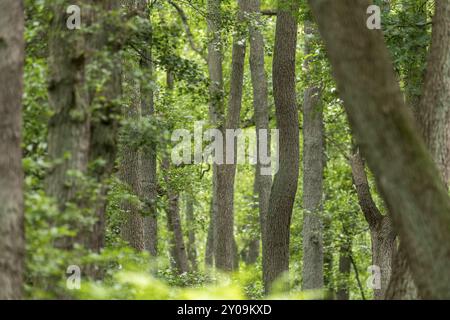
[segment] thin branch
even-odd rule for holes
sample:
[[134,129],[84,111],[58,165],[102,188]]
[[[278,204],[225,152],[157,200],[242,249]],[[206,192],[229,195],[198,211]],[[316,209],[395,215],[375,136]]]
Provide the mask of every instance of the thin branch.
[[142,59],[147,61],[148,62],[152,62],[152,60],[147,57],[147,55],[138,48],[132,43],[131,42],[128,44]]
[[272,9],[264,9],[266,10],[261,10],[261,14],[263,15],[270,16],[275,16],[277,15],[277,11]]
[[342,156],[348,161],[350,160],[350,157],[342,144],[338,142],[329,136],[326,136],[325,139],[326,139],[326,143],[331,145],[335,147]]
[[189,26],[188,20],[186,15],[182,8],[172,0],[167,1],[175,8],[180,17],[185,30],[186,35],[188,39],[189,44],[192,50],[202,57],[203,60],[207,61],[207,59],[205,55],[201,49],[197,47],[194,40],[193,35]]
[[359,289],[360,289],[361,296],[363,300],[366,300],[362,284],[359,277],[359,272],[356,264],[354,260],[351,251],[349,254],[349,258],[353,267],[353,268],[355,272],[355,277],[357,281]]

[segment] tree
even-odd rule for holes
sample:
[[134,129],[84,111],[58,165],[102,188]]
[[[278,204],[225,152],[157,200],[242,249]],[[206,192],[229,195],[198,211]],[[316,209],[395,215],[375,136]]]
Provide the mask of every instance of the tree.
[[295,63],[297,36],[297,18],[298,2],[290,0],[279,0],[275,36],[275,44],[273,62],[273,86],[277,124],[279,131],[279,169],[274,179],[271,192],[266,225],[271,227],[266,228],[266,244],[263,243],[263,279],[266,292],[269,292],[274,281],[289,269],[289,249],[291,216],[298,183],[299,163],[299,126],[295,84]]
[[[208,43],[208,53],[207,60],[209,76],[209,120],[212,126],[217,128],[223,121],[224,102],[223,83],[223,69],[222,65],[223,57],[223,46],[220,32],[222,21],[220,4],[220,0],[207,0],[207,21],[209,42]],[[213,261],[216,244],[215,236],[216,232],[217,202],[217,165],[213,162],[212,169],[213,173],[212,184],[212,194],[210,218],[206,248],[205,261],[207,265],[211,266]]]
[[[156,207],[157,193],[157,158],[156,145],[155,141],[148,141],[142,149],[141,158],[141,172],[140,174],[142,181],[141,197],[145,205],[144,210],[144,233],[146,250],[153,256],[157,256],[157,245],[158,241],[157,234],[157,211]],[[154,102],[153,83],[154,79],[153,74],[152,47],[152,31],[151,29],[142,35],[142,40],[146,45],[141,51],[140,66],[143,76],[140,85],[140,97],[141,101],[140,105],[142,117],[148,119],[151,123],[154,112]],[[139,14],[141,18],[146,19],[150,22],[150,10],[148,0],[142,0],[139,4]]]
[[[419,101],[414,104],[415,114],[426,144],[438,168],[443,182],[448,186],[450,167],[450,137],[449,133],[450,119],[450,97],[449,93],[450,83],[449,73],[450,69],[448,61],[450,61],[450,46],[447,40],[450,29],[450,4],[445,1],[436,1],[431,46],[429,50],[427,67],[421,96],[412,101]],[[399,254],[396,258],[395,264],[396,269],[386,298],[397,299],[412,299],[417,298],[417,292],[416,287],[409,273],[411,273],[402,244],[400,244]]]
[[414,123],[411,111],[407,108],[395,77],[389,55],[381,32],[365,28],[366,10],[372,2],[367,0],[349,1],[322,0],[309,2],[325,42],[335,78],[348,115],[349,121],[359,146],[375,176],[377,185],[393,218],[394,226],[402,240],[411,269],[420,294],[424,298],[449,298],[448,284],[450,280],[450,246],[446,245],[450,242],[450,201],[445,187],[441,180],[436,178],[439,174]]
[[189,271],[188,257],[187,255],[186,248],[183,236],[180,213],[180,195],[173,185],[173,181],[171,180],[169,171],[171,167],[168,158],[164,158],[161,166],[164,171],[164,179],[166,184],[167,208],[166,206],[167,224],[168,230],[170,234],[170,253],[172,265],[180,275],[181,274]]
[[[166,186],[165,194],[167,198],[167,205],[166,210],[167,220],[167,224],[170,235],[170,253],[173,267],[176,269],[179,274],[185,273],[189,271],[188,257],[183,234],[181,217],[180,212],[180,193],[171,176],[170,170],[174,168],[170,163],[170,159],[168,155],[164,155],[162,160],[161,167],[163,169],[164,179]],[[168,94],[171,95],[174,88],[174,73],[170,70],[166,72],[166,81]]]
[[[49,69],[48,91],[49,103],[52,109],[53,113],[48,125],[48,155],[53,162],[53,166],[47,175],[46,186],[47,195],[55,199],[61,212],[65,210],[69,204],[80,208],[87,205],[82,193],[83,188],[82,183],[78,177],[87,173],[89,154],[91,112],[89,102],[89,92],[86,80],[86,65],[90,56],[87,49],[87,36],[80,30],[69,30],[66,25],[66,8],[63,2],[49,2],[53,14],[51,27],[49,33],[49,57],[48,61]],[[58,246],[68,248],[72,247],[75,241],[83,241],[83,239],[63,238]],[[89,26],[91,10],[83,10],[82,22]],[[82,228],[77,221],[71,221],[71,227],[79,232]],[[81,6],[86,3],[80,0],[72,3]],[[80,235],[86,234],[81,232]]]
[[[142,187],[141,180],[139,176],[141,172],[140,159],[140,150],[135,146],[124,141],[121,146],[120,155],[119,175],[121,180],[128,189],[129,193],[137,196],[142,194]],[[141,251],[145,250],[144,222],[144,218],[139,204],[129,199],[123,199],[121,206],[126,218],[121,229],[123,239],[128,242],[130,246],[136,250]],[[135,122],[140,121],[140,106],[139,87],[135,80],[126,78],[126,81],[129,81],[133,94],[130,104],[124,112],[126,121]]]
[[420,104],[419,115],[419,121],[427,147],[430,151],[433,158],[439,169],[442,180],[448,187],[450,176],[450,79],[450,44],[448,40],[448,35],[450,31],[450,4],[448,1],[436,0],[435,15],[433,19],[433,26],[432,41],[429,53],[426,75],[424,82],[423,93]]
[[[323,224],[321,217],[322,209],[323,187],[323,175],[325,163],[324,150],[324,138],[323,107],[321,95],[322,88],[316,84],[312,84],[308,76],[310,86],[305,90],[303,106],[303,205],[304,209],[303,232],[303,253],[302,286],[304,290],[313,289],[322,289],[324,284]],[[312,54],[312,48],[311,37],[313,37],[315,32],[311,21],[305,21],[305,56]],[[314,72],[314,68],[310,66],[310,57],[305,62],[305,66],[306,72]]]
[[350,289],[349,288],[349,280],[351,268],[351,239],[346,237],[341,245],[339,249],[339,264],[338,268],[339,272],[339,280],[337,285],[336,300],[349,300]]
[[1,115],[0,129],[2,133],[0,137],[0,276],[0,299],[20,299],[22,295],[22,282],[24,266],[24,251],[25,246],[24,235],[23,190],[22,154],[21,147],[21,117],[23,82],[24,44],[24,10],[22,1],[12,0],[7,0],[0,3],[0,9],[2,13],[0,20],[0,39],[1,44],[0,57],[0,78],[2,85],[0,89],[0,111]]
[[[226,119],[222,132],[226,142],[223,149],[224,151],[223,155],[224,163],[217,166],[217,208],[215,242],[215,259],[216,267],[225,271],[231,271],[234,267],[233,263],[235,254],[234,231],[234,184],[236,169],[236,137],[227,135],[227,130],[235,130],[239,128],[242,99],[244,67],[246,47],[246,35],[245,31],[239,30],[244,22],[245,15],[247,10],[245,1],[238,0],[239,10],[237,20],[237,31],[233,40],[232,53],[230,89]],[[233,139],[233,150],[227,150],[230,145],[229,139]]]
[[196,222],[194,214],[194,204],[195,200],[194,196],[190,194],[186,194],[185,200],[186,202],[186,223],[188,235],[187,251],[188,259],[190,263],[190,270],[194,271],[198,271],[197,251],[196,244]]
[[382,215],[372,197],[362,158],[359,153],[355,153],[350,160],[353,179],[361,209],[369,226],[372,246],[372,264],[375,268],[372,273],[377,273],[379,268],[380,273],[374,275],[380,277],[381,288],[374,288],[374,299],[383,299],[387,290],[391,274],[392,264],[392,260],[396,250],[396,233],[390,215]]
[[[94,84],[90,84],[90,104],[99,106],[93,112],[90,123],[89,162],[92,168],[88,174],[94,177],[100,188],[95,205],[95,215],[96,221],[92,231],[88,231],[90,240],[86,245],[97,253],[105,246],[105,239],[107,195],[109,190],[108,180],[114,171],[117,151],[119,124],[118,119],[121,113],[119,101],[122,96],[122,64],[120,52],[123,46],[122,39],[112,37],[121,27],[122,20],[111,20],[109,16],[112,12],[119,10],[121,3],[117,0],[108,0],[95,10],[99,11],[100,23],[99,32],[94,35],[90,41],[89,46],[98,54],[90,58],[89,64],[100,64],[105,76],[103,85],[99,91]],[[105,61],[100,58],[106,51],[111,58]]]
[[[263,163],[261,159],[261,142],[263,130],[267,130],[265,136],[267,143],[266,148],[268,157],[270,157],[271,152],[269,120],[268,92],[267,75],[265,70],[264,57],[264,39],[261,31],[260,22],[260,0],[250,0],[248,6],[253,19],[249,23],[250,64],[251,76],[253,91],[253,103],[255,124],[257,140],[257,163],[255,169],[255,177],[254,186],[258,200],[261,235],[261,241],[265,243],[265,222],[268,211],[272,180],[272,174],[267,174],[267,170],[271,168],[271,163]],[[255,241],[252,246],[259,251],[259,241]]]

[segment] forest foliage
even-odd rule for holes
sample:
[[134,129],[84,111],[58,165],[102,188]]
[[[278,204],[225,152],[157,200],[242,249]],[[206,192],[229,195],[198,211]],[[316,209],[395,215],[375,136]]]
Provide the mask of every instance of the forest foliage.
[[[71,298],[80,299],[247,299],[278,298],[294,299],[335,298],[339,290],[345,290],[351,299],[371,299],[374,294],[371,284],[372,251],[370,230],[360,205],[353,179],[350,160],[357,149],[322,40],[318,33],[306,35],[304,26],[313,20],[306,0],[302,1],[296,18],[299,24],[297,46],[295,87],[299,113],[300,159],[303,160],[303,106],[307,87],[320,86],[324,133],[324,160],[322,207],[320,213],[323,229],[323,289],[308,291],[302,289],[304,205],[302,177],[305,169],[301,165],[290,227],[289,272],[274,283],[270,295],[265,296],[262,265],[261,230],[257,192],[254,187],[255,164],[238,164],[234,186],[234,232],[238,268],[230,273],[220,271],[205,263],[211,217],[213,166],[206,163],[175,166],[166,164],[176,143],[170,138],[176,129],[194,130],[195,124],[202,120],[206,129],[214,126],[210,121],[210,77],[208,67],[208,45],[211,41],[207,21],[207,0],[153,0],[146,3],[146,11],[137,13],[125,5],[106,11],[99,10],[96,4],[81,3],[81,10],[97,12],[93,21],[82,20],[82,29],[72,31],[83,37],[93,37],[107,25],[106,45],[92,51],[86,65],[86,85],[93,94],[88,107],[91,123],[118,122],[117,153],[111,175],[100,181],[95,174],[107,165],[107,160],[100,158],[90,162],[86,173],[69,169],[67,183],[75,185],[78,194],[61,209],[58,200],[46,193],[46,177],[53,168],[73,156],[68,153],[57,159],[49,157],[48,134],[54,112],[49,101],[50,46],[48,40],[54,19],[52,8],[56,2],[65,5],[67,1],[25,0],[25,28],[26,54],[24,75],[22,148],[23,152],[26,249],[24,280],[25,297],[33,299]],[[402,90],[411,99],[420,97],[427,54],[431,39],[431,23],[434,11],[434,0],[391,0],[389,7],[381,0],[376,2],[382,9],[382,28]],[[232,48],[237,34],[243,34],[247,52],[244,65],[240,127],[253,132],[256,128],[249,54],[248,25],[252,24],[263,34],[268,91],[269,128],[277,127],[272,80],[276,18],[269,12],[277,9],[277,1],[261,0],[262,15],[255,19],[250,13],[245,16],[244,23],[237,21],[238,2],[233,0],[220,1],[221,17],[220,37],[223,50],[223,100],[229,101],[232,78]],[[156,198],[150,201],[122,179],[120,167],[132,151],[146,154],[150,147],[156,149]],[[123,227],[132,207],[145,216],[149,207],[154,208],[157,219],[157,257],[146,250],[137,250],[123,237]],[[92,231],[97,221],[92,209],[102,195],[104,185],[108,186],[106,197],[104,247],[97,251],[76,242],[69,250],[57,244],[67,238],[76,239],[86,230]],[[176,195],[189,269],[181,274],[173,255],[173,232],[168,216],[172,194]],[[132,114],[140,92],[149,92],[153,94],[153,114],[149,117]],[[111,78],[111,71],[119,61],[121,65],[121,91],[112,101],[105,92]],[[371,173],[367,170],[369,184],[374,203],[383,215],[388,214]],[[81,288],[74,290],[67,288],[73,279],[69,266],[81,268]],[[84,117],[75,111],[69,114],[72,119]],[[343,271],[342,258],[347,258],[349,266]],[[151,61],[150,72],[142,66]],[[70,38],[62,46],[78,40]]]

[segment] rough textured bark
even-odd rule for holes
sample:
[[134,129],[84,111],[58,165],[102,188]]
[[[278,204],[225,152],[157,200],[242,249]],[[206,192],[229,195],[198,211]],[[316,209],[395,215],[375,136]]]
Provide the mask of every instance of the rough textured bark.
[[[60,211],[64,211],[69,202],[78,206],[85,206],[86,202],[81,193],[82,187],[79,180],[70,172],[77,172],[83,174],[87,173],[90,133],[90,121],[89,90],[86,82],[85,69],[89,56],[87,48],[87,38],[83,33],[67,29],[66,24],[66,8],[64,3],[59,2],[50,4],[53,14],[49,36],[49,57],[48,61],[49,71],[48,89],[49,103],[53,112],[48,125],[48,156],[54,163],[46,178],[46,193],[55,199]],[[74,242],[83,241],[86,239],[65,238],[55,244],[60,247],[70,248]],[[83,22],[88,26],[92,10],[83,10],[82,15]],[[82,231],[78,221],[71,221],[71,228],[77,231]],[[83,6],[84,1],[75,1],[71,4]]]
[[334,250],[327,250],[327,248],[333,248],[334,235],[332,222],[333,218],[328,216],[323,218],[323,246],[324,250],[323,255],[323,262],[324,284],[324,299],[334,300],[336,297],[336,284],[333,273],[334,267]]
[[[251,78],[253,90],[253,99],[254,115],[257,139],[257,160],[255,178],[256,193],[258,198],[261,236],[262,243],[265,241],[265,220],[268,212],[270,195],[272,182],[272,176],[268,174],[261,174],[262,168],[271,168],[271,163],[261,163],[260,151],[261,130],[266,130],[267,134],[267,143],[266,150],[268,151],[267,156],[270,157],[271,146],[270,141],[269,120],[268,91],[267,76],[264,65],[264,39],[260,29],[260,0],[249,0],[249,13],[253,16],[249,26],[250,62]],[[252,247],[259,252],[259,241],[255,240]],[[250,261],[255,260],[250,257]]]
[[171,187],[171,180],[168,174],[170,167],[170,161],[167,157],[162,162],[162,169],[166,172],[164,177],[167,187],[166,194],[168,203],[166,209],[168,229],[170,233],[170,250],[172,265],[180,275],[181,274],[189,271],[188,261],[185,244],[184,242],[181,222],[179,202],[179,192],[175,190]]
[[22,295],[22,275],[24,267],[24,224],[23,201],[23,180],[21,142],[21,116],[23,85],[24,44],[24,10],[22,1],[14,0],[5,0],[0,3],[0,10],[2,14],[0,18],[0,80],[1,84],[0,91],[0,145],[0,299],[20,299]]
[[391,275],[392,261],[395,251],[396,245],[395,241],[396,235],[392,221],[389,215],[383,216],[380,212],[372,198],[365,170],[363,161],[358,152],[351,157],[351,163],[353,179],[361,209],[369,226],[372,246],[372,265],[376,266],[380,268],[381,288],[374,288],[374,299],[383,299],[388,286]]
[[[425,80],[422,90],[423,93],[419,103],[420,95],[414,99],[412,104],[426,144],[434,160],[438,167],[444,183],[448,186],[450,167],[450,57],[450,45],[448,39],[450,32],[450,4],[446,1],[436,1],[435,15],[433,19],[433,26],[432,41],[428,58],[428,62]],[[417,290],[412,278],[411,273],[402,244],[400,244],[399,253],[395,260],[394,266],[400,270],[395,270],[391,284],[387,296],[390,299],[418,299]],[[424,14],[426,20],[426,11]]]
[[[406,71],[404,77],[404,85],[406,100],[408,105],[412,110],[415,117],[419,124],[421,123],[420,108],[420,102],[423,88],[424,68],[426,64],[427,46],[416,46],[409,49],[407,62],[403,67]],[[392,269],[391,281],[385,294],[385,299],[405,300],[418,299],[417,293],[417,289],[414,283],[411,272],[401,245],[401,239],[399,239],[400,245],[394,258]],[[424,24],[427,20],[427,9],[425,3],[418,3],[414,5],[405,1],[403,10],[408,10],[414,18],[420,17],[421,21],[416,21]],[[412,37],[427,37],[427,28],[423,27],[410,34]]]
[[260,243],[259,239],[253,239],[248,243],[248,247],[247,247],[245,252],[243,252],[242,258],[247,265],[251,265],[256,263],[259,255],[260,247]]
[[[313,85],[305,90],[303,106],[303,206],[304,210],[303,231],[303,253],[302,286],[303,290],[316,289],[322,289],[324,285],[323,265],[323,228],[321,216],[322,211],[323,185],[323,175],[325,162],[324,151],[324,138],[323,107],[321,99],[321,88],[317,85]],[[309,39],[314,35],[314,27],[311,22],[305,21],[305,56],[311,53],[311,44]],[[309,72],[315,72],[309,65],[309,61],[305,61],[305,69]]]
[[[234,269],[234,190],[234,185],[236,169],[236,140],[233,136],[234,142],[234,150],[227,150],[228,142],[224,146],[224,164],[217,165],[217,208],[215,240],[215,264],[217,268],[226,271],[230,271]],[[243,80],[245,56],[246,47],[245,34],[238,31],[233,39],[230,88],[229,100],[227,114],[223,133],[229,129],[234,130],[239,127],[241,106],[242,102]],[[240,24],[244,22],[244,16],[246,9],[244,0],[238,0],[239,8],[237,23]],[[230,151],[234,152],[234,159],[231,164],[226,160]],[[225,133],[224,140],[229,138]]]
[[[220,0],[207,0],[207,25],[209,39],[207,60],[208,64],[209,78],[209,93],[210,97],[209,106],[209,119],[213,127],[218,127],[222,125],[224,108],[223,71],[222,65],[223,57],[223,47],[220,33],[222,21],[220,5]],[[209,229],[208,231],[206,257],[206,265],[213,266],[214,255],[216,244],[215,236],[217,211],[217,164],[212,164],[212,194]]]
[[[83,180],[79,178],[79,174],[88,174],[89,150],[91,131],[91,117],[90,94],[86,74],[86,67],[92,57],[90,49],[90,40],[93,36],[74,30],[69,30],[66,25],[66,2],[48,2],[48,4],[53,13],[49,34],[48,47],[49,52],[48,65],[48,91],[49,105],[53,112],[48,125],[48,155],[52,163],[52,167],[48,172],[45,183],[45,190],[48,196],[54,198],[61,212],[65,210],[68,204],[81,208],[86,208],[93,205],[87,201],[89,195],[83,194]],[[79,221],[68,221],[72,230],[77,232],[77,237],[65,237],[56,241],[55,245],[60,248],[69,249],[73,247],[74,243],[89,244],[90,240],[89,226],[80,224]],[[81,11],[81,18],[85,27],[91,24],[94,11],[90,6],[88,9]],[[72,3],[81,7],[86,4],[86,0],[79,0]],[[86,210],[86,215],[95,215],[95,210]]]
[[289,0],[279,0],[277,16],[273,65],[273,86],[276,112],[277,126],[279,130],[279,170],[275,176],[270,197],[268,213],[266,223],[267,240],[263,248],[263,279],[266,292],[269,292],[272,284],[277,278],[289,269],[289,246],[291,215],[298,183],[299,163],[299,127],[295,85],[295,63],[297,36],[297,18],[298,2]]
[[415,300],[419,298],[416,285],[415,284],[408,263],[405,250],[400,242],[399,247],[394,257],[392,265],[392,272],[389,284],[385,294],[384,298],[388,300]]
[[[142,252],[145,248],[144,235],[144,219],[141,208],[135,203],[125,199],[121,205],[125,213],[125,221],[122,227],[122,235],[132,248]],[[122,181],[134,195],[139,196],[142,191],[140,176],[140,154],[139,149],[125,142],[121,147],[121,154],[119,174]],[[126,81],[130,81],[130,87],[132,87],[132,98],[130,104],[124,112],[126,118],[130,121],[138,121],[140,117],[140,110],[139,87],[138,83],[134,83],[132,79],[126,79]]]
[[194,271],[198,271],[197,251],[196,246],[196,227],[195,229],[196,221],[194,215],[194,202],[195,200],[193,196],[187,193],[186,198],[186,223],[188,235],[187,251],[188,259],[190,263],[190,270]]
[[350,294],[349,285],[349,280],[351,268],[351,240],[346,238],[341,244],[339,250],[339,264],[338,268],[339,272],[339,277],[337,286],[336,297],[337,300],[349,300],[349,292]]
[[[150,140],[142,149],[141,156],[141,177],[142,189],[141,198],[144,203],[144,233],[146,250],[153,256],[157,256],[157,212],[156,208],[157,190],[157,162],[156,143]],[[152,45],[152,38],[151,34],[144,35],[148,47],[142,49],[142,56],[140,60],[140,67],[144,76],[140,84],[141,112],[142,117],[151,120],[154,114],[154,99],[152,85],[153,87],[153,67],[151,47]],[[149,15],[148,0],[140,0],[140,16],[144,19],[150,19]]]
[[[129,201],[125,201],[122,205],[122,210],[124,210],[126,215],[125,222],[122,227],[122,237],[128,242],[131,247],[139,251],[143,251],[145,249],[144,238],[144,219],[137,205]],[[139,154],[136,150],[132,150],[132,148],[124,146],[122,150],[122,158],[120,172],[121,179],[130,189],[136,195],[140,194],[140,189],[141,187],[139,179],[140,166],[139,165]]]
[[449,39],[450,31],[450,5],[449,1],[439,0],[436,3],[435,15],[433,21],[433,26],[432,41],[428,59],[427,70],[423,90],[423,94],[420,105],[419,115],[419,119],[426,144],[431,153],[433,158],[439,169],[442,179],[447,186],[450,178],[450,43]]
[[353,1],[349,0],[310,0],[309,3],[318,22],[320,31],[325,42],[335,78],[348,115],[350,124],[370,168],[374,173],[378,187],[384,199],[403,244],[420,295],[424,298],[449,298],[450,268],[450,231],[450,201],[445,186],[438,177],[439,173],[421,138],[417,133],[411,112],[406,106],[394,73],[388,52],[383,40],[382,32],[365,28],[366,11],[372,1],[364,0]]
[[113,172],[117,153],[118,135],[118,117],[121,113],[120,106],[118,100],[121,96],[122,91],[121,72],[121,58],[119,52],[123,45],[117,41],[110,41],[112,35],[119,29],[118,26],[107,23],[106,15],[111,11],[119,9],[120,2],[117,0],[109,0],[102,3],[100,9],[104,11],[100,17],[103,19],[100,31],[91,41],[90,47],[98,52],[107,52],[110,54],[112,61],[106,62],[100,61],[104,70],[107,70],[106,74],[105,83],[102,89],[99,93],[94,93],[92,87],[90,97],[91,103],[98,103],[100,106],[92,116],[90,126],[89,161],[91,164],[102,160],[102,164],[94,165],[90,173],[100,185],[97,201],[95,203],[95,216],[97,220],[90,235],[87,246],[98,253],[105,244],[105,214],[107,202],[106,199],[109,188],[107,181]]

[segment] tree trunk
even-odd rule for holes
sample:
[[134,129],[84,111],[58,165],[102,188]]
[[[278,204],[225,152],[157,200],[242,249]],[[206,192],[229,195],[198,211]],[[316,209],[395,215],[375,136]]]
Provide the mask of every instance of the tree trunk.
[[0,299],[22,299],[22,293],[25,245],[24,236],[23,189],[22,155],[21,146],[21,116],[23,85],[24,44],[24,9],[22,1],[14,0],[5,0],[0,3],[0,10],[2,14],[0,18],[0,80],[1,84],[0,91],[0,128],[1,132],[0,139]]
[[195,198],[190,194],[186,194],[186,224],[188,232],[188,238],[187,251],[188,257],[190,264],[190,270],[194,271],[198,271],[197,251],[196,246],[196,221],[194,215],[194,204]]
[[[142,149],[141,160],[141,177],[142,189],[141,198],[144,203],[144,233],[146,250],[153,256],[157,256],[157,212],[156,208],[157,192],[157,160],[156,145],[155,141],[148,141]],[[154,81],[152,55],[151,49],[152,43],[152,34],[145,34],[144,36],[148,47],[141,49],[142,55],[140,62],[140,66],[143,76],[140,84],[141,112],[143,118],[147,118],[150,122],[154,114],[154,99],[152,86]],[[150,13],[148,7],[148,0],[140,0],[140,16],[144,19],[150,19]]]
[[405,250],[400,242],[399,248],[396,253],[393,260],[392,269],[392,273],[388,287],[384,297],[387,300],[415,300],[419,298],[416,286],[413,279],[410,268],[409,268],[406,255]]
[[[323,191],[323,175],[325,162],[324,155],[324,138],[323,107],[321,99],[321,88],[317,85],[313,85],[306,89],[304,96],[303,111],[303,205],[304,209],[303,232],[303,255],[302,284],[303,290],[318,289],[322,289],[324,285],[323,264],[323,228],[321,216],[323,204],[322,205]],[[311,22],[305,21],[305,55],[309,55],[312,51],[310,39],[315,33]],[[308,59],[305,63],[305,68],[308,72],[314,72],[310,66]]]
[[[420,107],[421,93],[423,88],[422,84],[424,79],[424,65],[426,64],[427,46],[419,46],[410,48],[407,61],[403,68],[407,69],[404,78],[405,93],[407,103],[412,110],[415,117],[419,124],[421,123],[421,114]],[[405,300],[418,299],[417,293],[417,289],[415,285],[401,244],[401,239],[399,239],[400,243],[399,249],[393,260],[391,281],[385,296],[385,299]],[[425,24],[427,20],[427,10],[425,5],[421,4],[410,5],[412,3],[405,3],[404,10],[408,10],[415,20],[419,17],[423,20],[414,22],[420,22]],[[423,27],[415,30],[409,35],[415,38],[427,37],[427,28]]]
[[334,258],[334,250],[330,250],[330,248],[333,248],[334,234],[333,230],[334,226],[332,224],[333,217],[329,217],[323,216],[323,249],[324,247],[323,260],[324,288],[325,290],[324,295],[324,299],[328,299],[333,300],[336,298],[335,290],[335,284],[333,272]]
[[259,239],[252,239],[248,244],[248,246],[246,250],[243,255],[243,259],[246,264],[249,265],[254,265],[257,261],[259,255],[260,243]]
[[[209,93],[210,97],[209,106],[209,119],[212,126],[217,128],[222,125],[224,109],[223,71],[222,65],[223,57],[223,47],[220,33],[222,22],[220,4],[220,0],[207,0],[207,21],[209,42],[208,45],[208,56],[207,56],[209,76]],[[215,237],[216,231],[217,203],[217,165],[212,163],[212,195],[209,227],[207,241],[207,246],[205,261],[207,266],[212,266],[213,264],[216,241]]]
[[365,171],[363,161],[359,153],[355,153],[350,159],[354,184],[356,189],[359,203],[365,218],[369,226],[372,246],[372,265],[379,269],[381,273],[374,276],[380,276],[381,288],[374,288],[374,298],[378,300],[383,298],[387,289],[390,280],[392,260],[394,255],[396,234],[389,215],[383,216],[378,209],[371,195],[368,180]]
[[339,268],[338,266],[339,274],[336,296],[337,300],[349,300],[349,295],[350,291],[349,286],[349,281],[351,266],[351,257],[350,259],[351,251],[351,239],[346,239],[340,244],[339,253]]
[[433,25],[432,41],[428,59],[428,63],[419,113],[419,119],[426,145],[430,151],[433,158],[438,167],[444,182],[447,186],[450,178],[450,43],[449,39],[450,29],[450,2],[442,0],[437,0]]
[[[121,96],[122,92],[122,84],[121,80],[122,74],[120,51],[122,47],[122,43],[118,43],[109,40],[111,35],[115,33],[119,28],[115,25],[109,24],[105,16],[111,11],[119,9],[120,5],[119,1],[115,0],[110,0],[104,2],[100,9],[104,10],[102,17],[102,28],[98,35],[94,37],[90,46],[98,52],[108,52],[112,60],[107,63],[100,61],[104,70],[108,70],[104,85],[100,93],[94,93],[91,87],[91,103],[97,103],[101,106],[93,113],[90,128],[91,133],[89,147],[89,163],[96,163],[90,173],[100,185],[100,189],[97,200],[95,204],[95,212],[96,222],[91,233],[90,240],[87,246],[92,250],[98,253],[105,244],[105,214],[107,203],[106,199],[109,189],[108,180],[113,172],[116,158],[118,141],[117,137],[119,127],[118,118],[121,113],[121,109],[118,100]],[[95,60],[90,63],[98,63]]]
[[[449,175],[450,171],[450,101],[450,45],[448,42],[448,36],[450,32],[450,4],[445,1],[436,1],[436,5],[433,26],[432,41],[429,54],[427,70],[423,90],[422,98],[418,104],[419,98],[414,99],[413,107],[426,144],[434,160],[438,167],[444,183],[448,186]],[[417,292],[406,257],[403,246],[401,244],[399,252],[394,265],[400,269],[394,271],[394,277],[390,286],[387,298],[394,299],[418,299]]]
[[[245,33],[238,31],[233,39],[231,75],[230,86],[230,94],[226,120],[223,132],[225,141],[224,148],[224,164],[217,166],[217,209],[215,241],[216,239],[215,263],[216,267],[224,271],[233,271],[234,257],[234,184],[236,169],[236,138],[227,136],[226,130],[234,130],[239,127],[241,106],[242,102],[243,80],[245,56],[246,47],[245,42]],[[237,23],[240,24],[244,22],[246,9],[244,0],[238,0],[239,8]],[[234,144],[229,141],[229,138],[233,139]],[[228,150],[231,145],[233,146],[232,150]],[[231,151],[234,156],[228,155]]]
[[[214,263],[214,228],[215,224],[214,222],[215,216],[214,211],[215,213],[214,204],[214,195],[213,195],[211,200],[210,211],[210,219],[207,233],[207,237],[205,253],[205,266],[208,267],[212,267]],[[213,180],[213,190],[215,190],[215,184]],[[215,176],[213,173],[213,177]]]
[[[166,185],[167,206],[166,210],[168,227],[170,234],[170,249],[173,267],[181,274],[189,271],[188,261],[181,223],[180,210],[180,195],[178,190],[173,186],[173,182],[170,177],[170,168],[171,170],[170,159],[166,156],[164,156],[161,167],[164,171],[164,178]],[[169,93],[174,89],[174,73],[169,70],[166,75],[166,79],[167,89]]]
[[[267,154],[263,156],[270,157],[271,151],[269,120],[268,91],[267,76],[264,65],[264,39],[260,27],[260,0],[248,0],[249,12],[253,18],[249,25],[250,53],[250,66],[253,91],[253,101],[254,113],[257,141],[257,160],[255,178],[256,193],[258,198],[261,238],[262,242],[265,242],[265,220],[268,212],[270,195],[272,182],[272,174],[267,174],[267,170],[271,170],[271,163],[263,163],[261,160],[261,145],[264,141],[263,136],[267,142],[266,146]],[[252,244],[255,251],[257,246],[259,253],[259,241]],[[264,136],[264,129],[266,133]]]
[[[50,4],[53,14],[52,22],[49,34],[49,58],[48,62],[49,70],[48,93],[50,106],[53,112],[48,125],[48,156],[54,163],[46,178],[46,194],[55,199],[61,212],[65,210],[68,203],[82,207],[87,205],[86,201],[81,194],[83,188],[75,173],[87,174],[90,133],[90,115],[89,94],[85,74],[85,69],[89,56],[87,52],[87,39],[83,33],[67,29],[66,24],[66,8],[64,4],[59,2]],[[87,240],[67,237],[55,244],[64,248],[71,248],[75,242]],[[83,229],[77,221],[70,221],[71,228],[83,235]],[[86,26],[89,22],[91,10],[83,10],[82,20]],[[84,1],[79,0],[72,3],[83,7]]]
[[170,163],[168,158],[164,158],[162,162],[162,168],[165,172],[164,178],[167,186],[166,194],[167,198],[167,206],[166,211],[168,228],[170,235],[170,249],[172,264],[179,274],[181,274],[189,271],[187,254],[183,236],[180,213],[179,202],[179,195],[178,191],[175,191],[171,185],[172,182],[169,176]]
[[[133,248],[139,251],[145,250],[144,231],[144,219],[141,208],[135,203],[129,200],[124,200],[122,204],[122,209],[125,213],[125,221],[122,227],[122,236],[129,244]],[[125,141],[121,148],[120,177],[123,183],[127,185],[130,192],[136,196],[141,195],[142,191],[141,180],[139,176],[141,172],[140,165],[140,153],[138,148],[129,144]],[[128,121],[138,121],[140,117],[140,111],[139,84],[133,79],[126,79],[129,81],[133,91],[131,94],[133,95],[130,104],[127,108],[124,113]],[[131,76],[127,74],[126,76]]]
[[299,163],[299,125],[295,86],[296,82],[295,73],[295,62],[297,38],[297,20],[298,2],[290,0],[279,0],[277,16],[273,65],[273,86],[276,112],[277,126],[279,130],[279,170],[275,176],[270,197],[268,214],[266,224],[267,240],[263,248],[263,278],[266,294],[270,291],[271,286],[276,279],[289,269],[289,248],[291,216],[298,183]]
[[450,268],[450,233],[448,229],[450,224],[450,200],[445,187],[441,180],[436,178],[439,173],[415,127],[411,111],[406,107],[384,42],[382,32],[366,28],[365,23],[367,18],[366,11],[371,2],[367,0],[342,0],[338,2],[333,0],[309,0],[310,5],[317,20],[326,45],[336,81],[358,144],[361,148],[376,179],[377,185],[386,204],[404,246],[411,269],[420,294],[424,298],[449,298]]

